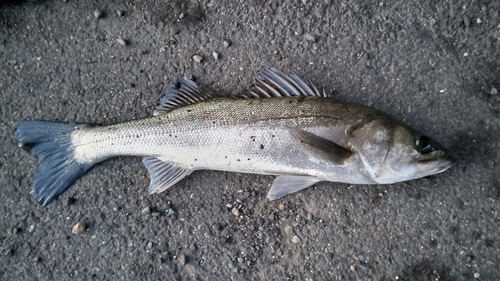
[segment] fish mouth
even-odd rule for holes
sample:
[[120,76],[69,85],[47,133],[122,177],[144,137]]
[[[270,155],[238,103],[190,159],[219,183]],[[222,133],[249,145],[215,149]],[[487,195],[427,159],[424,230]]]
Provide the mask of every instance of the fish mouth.
[[437,158],[423,159],[418,160],[418,164],[419,163],[426,166],[428,168],[424,168],[429,171],[429,175],[441,173],[447,170],[454,165],[455,160],[450,155],[446,154],[447,155],[441,155],[441,156]]
[[446,158],[442,158],[438,163],[437,167],[437,171],[434,173],[439,173],[443,172],[447,170],[453,166],[455,161],[451,156],[447,155]]

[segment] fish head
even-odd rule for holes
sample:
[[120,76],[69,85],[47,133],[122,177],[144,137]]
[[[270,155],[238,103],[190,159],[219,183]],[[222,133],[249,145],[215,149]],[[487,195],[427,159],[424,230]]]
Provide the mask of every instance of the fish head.
[[448,151],[442,145],[417,131],[405,125],[384,116],[374,116],[354,126],[347,133],[350,142],[354,151],[358,153],[363,163],[364,167],[370,174],[376,183],[387,184],[415,179],[443,172],[452,166],[453,162]]

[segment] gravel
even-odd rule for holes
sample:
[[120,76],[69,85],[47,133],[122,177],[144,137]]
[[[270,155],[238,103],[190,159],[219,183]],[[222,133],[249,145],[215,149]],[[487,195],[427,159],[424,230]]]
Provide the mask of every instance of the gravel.
[[[500,280],[499,258],[500,254],[500,187],[500,96],[491,89],[498,89],[500,66],[498,1],[341,1],[165,1],[99,2],[85,1],[27,1],[14,5],[3,5],[0,11],[0,84],[3,88],[0,103],[0,183],[2,187],[0,194],[0,280],[158,280],[167,277],[173,280],[405,280]],[[149,177],[139,157],[120,157],[109,159],[91,169],[57,200],[42,207],[30,193],[37,161],[17,146],[12,133],[17,121],[27,119],[96,124],[110,124],[151,116],[161,93],[180,76],[193,77],[200,85],[226,95],[237,94],[250,87],[260,68],[274,66],[295,73],[342,100],[373,106],[429,135],[450,149],[457,164],[444,173],[403,183],[377,186],[323,183],[273,202],[265,199],[274,176],[198,170],[161,194],[148,195]],[[69,228],[84,217],[90,228],[78,236],[69,233]],[[199,64],[192,55],[206,56]],[[123,47],[116,40],[132,40]],[[152,215],[141,214],[146,205]],[[168,208],[175,208],[175,215],[168,215]],[[104,14],[96,20],[96,9]],[[114,11],[127,11],[122,17]]]

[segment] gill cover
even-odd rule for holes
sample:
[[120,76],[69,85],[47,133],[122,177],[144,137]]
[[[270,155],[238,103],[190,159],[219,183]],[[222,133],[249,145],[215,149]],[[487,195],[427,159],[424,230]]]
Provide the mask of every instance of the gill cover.
[[391,145],[393,134],[393,127],[389,121],[381,116],[371,116],[364,121],[352,127],[347,133],[348,138],[354,148],[354,150],[358,152],[366,168],[374,180],[378,182],[384,181],[384,165]]

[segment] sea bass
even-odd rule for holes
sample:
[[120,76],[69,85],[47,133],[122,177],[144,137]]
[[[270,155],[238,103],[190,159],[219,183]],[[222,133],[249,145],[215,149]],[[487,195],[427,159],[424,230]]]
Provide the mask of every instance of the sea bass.
[[445,148],[426,136],[371,107],[339,101],[324,92],[320,92],[310,81],[306,83],[294,73],[287,75],[274,67],[263,71],[258,75],[254,87],[237,96],[225,97],[203,87],[186,78],[181,78],[169,87],[160,100],[152,117],[106,126],[61,123],[44,121],[22,121],[17,124],[15,134],[20,146],[28,149],[39,161],[34,178],[34,193],[41,204],[46,205],[55,199],[95,164],[111,157],[123,155],[141,156],[151,178],[149,194],[163,192],[194,171],[202,169],[271,175],[277,175],[268,194],[271,201],[306,188],[318,182],[325,181],[359,184],[389,184],[423,177],[445,171],[452,165],[452,160]]

